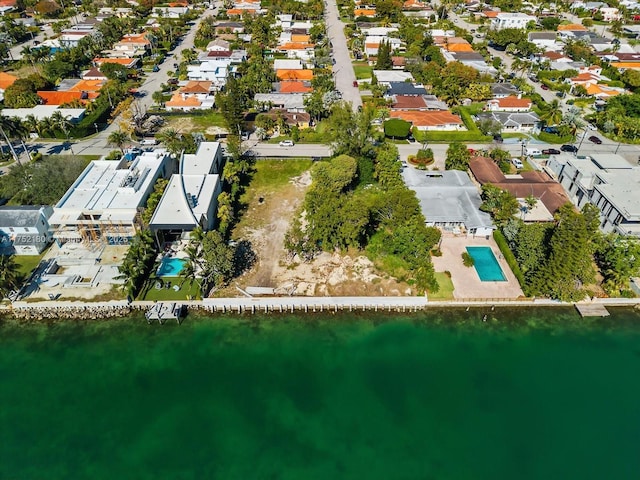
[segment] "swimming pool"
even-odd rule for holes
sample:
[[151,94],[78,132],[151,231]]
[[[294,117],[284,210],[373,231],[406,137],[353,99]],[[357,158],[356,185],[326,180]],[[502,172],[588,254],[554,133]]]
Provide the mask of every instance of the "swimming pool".
[[173,257],[166,257],[162,259],[160,266],[157,271],[157,277],[171,277],[178,276],[183,269],[187,261],[184,259]]
[[481,281],[506,281],[506,278],[490,247],[480,246],[465,247],[467,251],[474,261],[474,266],[478,274]]

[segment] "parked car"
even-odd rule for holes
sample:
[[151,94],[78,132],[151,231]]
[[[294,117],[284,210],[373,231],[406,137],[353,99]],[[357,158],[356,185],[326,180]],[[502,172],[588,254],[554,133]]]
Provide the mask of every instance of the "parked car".
[[588,122],[587,127],[591,130],[597,131],[599,129],[596,126],[590,123],[589,124]]
[[499,134],[495,134],[497,135],[493,135],[493,140],[498,143],[502,143],[503,141],[503,137]]
[[155,138],[151,137],[147,138],[144,138],[140,141],[140,145],[146,146],[150,146],[157,145],[157,141]]
[[561,151],[565,152],[569,152],[574,153],[578,151],[578,149],[577,147],[573,145],[566,144],[561,146]]
[[177,78],[171,78],[167,80],[167,84],[170,85],[174,85],[172,86],[178,85],[179,82]]
[[599,137],[595,136],[591,136],[587,139],[592,142],[599,145],[602,144],[602,140]]
[[517,158],[512,158],[512,164],[518,169],[523,169],[524,167],[524,166],[521,160]]
[[353,81],[353,87],[359,88],[358,87],[358,83],[357,81]]
[[549,90],[549,87],[547,85],[543,84],[542,83],[541,88],[544,90]]
[[279,142],[279,146],[284,147],[290,147],[294,146],[294,142],[291,140],[284,140]]
[[158,65],[154,65],[152,69],[153,72],[157,72],[159,71],[159,67]]
[[545,149],[541,152],[545,155],[557,155],[561,153],[560,150],[554,149]]

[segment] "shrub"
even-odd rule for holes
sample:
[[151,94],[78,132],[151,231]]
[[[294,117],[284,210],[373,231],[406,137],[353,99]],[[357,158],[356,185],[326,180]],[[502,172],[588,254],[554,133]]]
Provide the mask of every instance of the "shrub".
[[391,119],[384,122],[384,131],[386,136],[396,138],[406,138],[409,134],[412,125],[408,122],[400,119]]
[[514,274],[519,283],[521,287],[525,286],[524,276],[521,270],[513,253],[509,247],[506,239],[503,234],[498,229],[493,232],[494,241],[495,240],[504,258]]
[[435,248],[431,250],[431,255],[435,257],[440,257],[442,256],[442,252],[441,249],[437,248]]
[[472,256],[467,252],[463,252],[462,255],[463,265],[470,268],[470,267],[474,266],[474,260]]

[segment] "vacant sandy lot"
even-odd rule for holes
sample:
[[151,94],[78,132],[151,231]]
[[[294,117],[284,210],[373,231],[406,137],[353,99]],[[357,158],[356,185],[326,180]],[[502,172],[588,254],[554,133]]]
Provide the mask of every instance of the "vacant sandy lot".
[[235,285],[218,293],[236,296],[240,294],[235,287],[266,287],[274,289],[274,293],[282,295],[290,294],[303,295],[331,295],[336,296],[351,295],[364,296],[389,295],[394,296],[416,294],[407,284],[399,283],[376,269],[370,260],[361,255],[346,255],[324,252],[308,263],[296,258],[291,259],[284,247],[284,238],[292,220],[302,204],[306,190],[311,183],[311,175],[309,169],[291,177],[284,185],[270,185],[259,181],[257,187],[250,187],[253,191],[248,192],[248,206],[243,218],[233,236],[238,240],[249,240],[257,256],[256,266],[235,281]]

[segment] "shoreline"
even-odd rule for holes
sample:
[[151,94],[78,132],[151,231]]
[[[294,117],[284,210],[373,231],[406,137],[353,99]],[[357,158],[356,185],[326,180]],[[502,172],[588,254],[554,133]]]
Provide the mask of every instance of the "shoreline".
[[[18,302],[0,307],[0,312],[17,320],[42,320],[63,319],[96,320],[125,317],[149,311],[155,304],[174,304],[182,307],[185,313],[183,317],[193,314],[217,315],[270,314],[356,313],[391,313],[408,314],[436,309],[482,308],[529,307],[575,307],[585,305],[598,305],[604,307],[628,307],[640,309],[640,299],[607,298],[573,303],[542,299],[513,300],[499,299],[484,299],[441,301],[430,301],[425,297],[268,297],[252,298],[239,297],[235,298],[212,298],[195,301],[171,301],[165,302],[139,301],[129,302],[122,300],[104,302],[60,301],[53,301],[38,303]],[[175,317],[163,320],[176,321]]]

